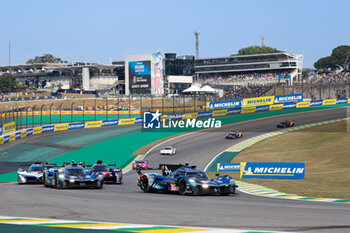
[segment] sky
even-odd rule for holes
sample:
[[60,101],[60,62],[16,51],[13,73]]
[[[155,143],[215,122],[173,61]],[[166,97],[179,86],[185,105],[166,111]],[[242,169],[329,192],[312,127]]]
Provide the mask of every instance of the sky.
[[304,54],[304,67],[311,67],[320,58],[331,54],[332,49],[340,45],[350,45],[349,15],[350,0],[295,0],[291,1],[279,0],[177,0],[170,1],[162,0],[31,0],[0,0],[0,66],[8,65],[9,55],[9,41],[11,45],[11,64],[23,64],[28,59],[47,53],[71,61],[87,61],[108,64],[112,61],[123,61],[126,55],[150,53],[160,51],[164,53],[173,52],[179,55],[195,55],[195,49],[194,31],[199,31],[199,56],[203,58],[228,56],[236,53],[241,48],[253,45],[261,45],[261,36],[266,36],[265,45],[284,51]]

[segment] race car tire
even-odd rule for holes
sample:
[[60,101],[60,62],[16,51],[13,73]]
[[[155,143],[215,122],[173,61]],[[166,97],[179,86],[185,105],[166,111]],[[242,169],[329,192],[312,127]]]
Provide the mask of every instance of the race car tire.
[[186,180],[183,178],[181,178],[178,182],[178,190],[179,194],[184,195],[186,194],[187,186]]
[[102,189],[103,187],[103,182],[98,181],[97,189]]
[[144,176],[144,177],[141,178],[140,182],[140,186],[141,190],[145,192],[149,192],[149,187],[148,178]]
[[18,175],[18,185],[24,184],[20,181],[20,177]]
[[45,177],[47,176],[43,176],[43,179],[44,187],[49,187],[48,182],[47,184],[47,179]]
[[56,188],[58,188],[58,182],[57,175],[55,172],[54,179],[54,183],[53,187]]

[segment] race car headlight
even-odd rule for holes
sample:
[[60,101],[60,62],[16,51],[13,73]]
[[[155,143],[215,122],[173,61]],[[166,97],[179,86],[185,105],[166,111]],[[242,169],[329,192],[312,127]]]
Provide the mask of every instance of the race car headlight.
[[231,183],[235,183],[235,180],[234,179],[230,179],[229,182],[229,183],[233,184]]
[[191,179],[190,177],[189,182],[193,184],[196,183],[196,180],[192,178]]
[[63,174],[61,174],[57,177],[59,177],[59,179],[65,179],[65,175]]
[[69,181],[70,183],[74,183],[76,181],[74,179],[70,179]]
[[204,184],[203,183],[202,188],[208,188],[210,186],[208,184]]
[[96,179],[103,179],[103,175],[98,175]]

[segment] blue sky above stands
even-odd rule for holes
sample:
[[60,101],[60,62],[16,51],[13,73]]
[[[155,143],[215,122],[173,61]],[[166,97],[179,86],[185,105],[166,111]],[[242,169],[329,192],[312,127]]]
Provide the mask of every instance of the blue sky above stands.
[[163,52],[174,52],[180,55],[195,54],[194,30],[200,31],[200,57],[227,56],[238,51],[242,47],[261,44],[260,36],[266,36],[265,44],[289,52],[304,53],[304,67],[311,67],[318,58],[329,55],[334,47],[344,44],[350,45],[350,36],[348,12],[350,8],[350,0],[295,0],[291,1],[277,0],[222,0],[218,1],[198,0],[178,0],[174,1],[154,0],[107,0],[62,0],[58,1],[36,0],[1,0],[0,5],[1,10],[0,19],[0,65],[8,65],[8,44],[11,40],[11,57],[12,63],[22,63],[35,56],[50,53],[58,57],[73,60],[85,60],[103,63],[119,60],[123,60],[126,55],[155,52],[159,50]]

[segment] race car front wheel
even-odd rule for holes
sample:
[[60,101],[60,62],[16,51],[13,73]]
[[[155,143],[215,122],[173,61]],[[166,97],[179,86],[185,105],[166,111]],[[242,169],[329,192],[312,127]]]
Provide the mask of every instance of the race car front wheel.
[[140,186],[141,190],[145,191],[143,192],[147,192],[149,191],[149,187],[148,178],[146,177],[142,177],[140,181]]
[[178,190],[181,195],[185,195],[186,193],[186,191],[187,187],[186,189],[187,184],[185,180],[186,179],[181,178],[178,183]]

